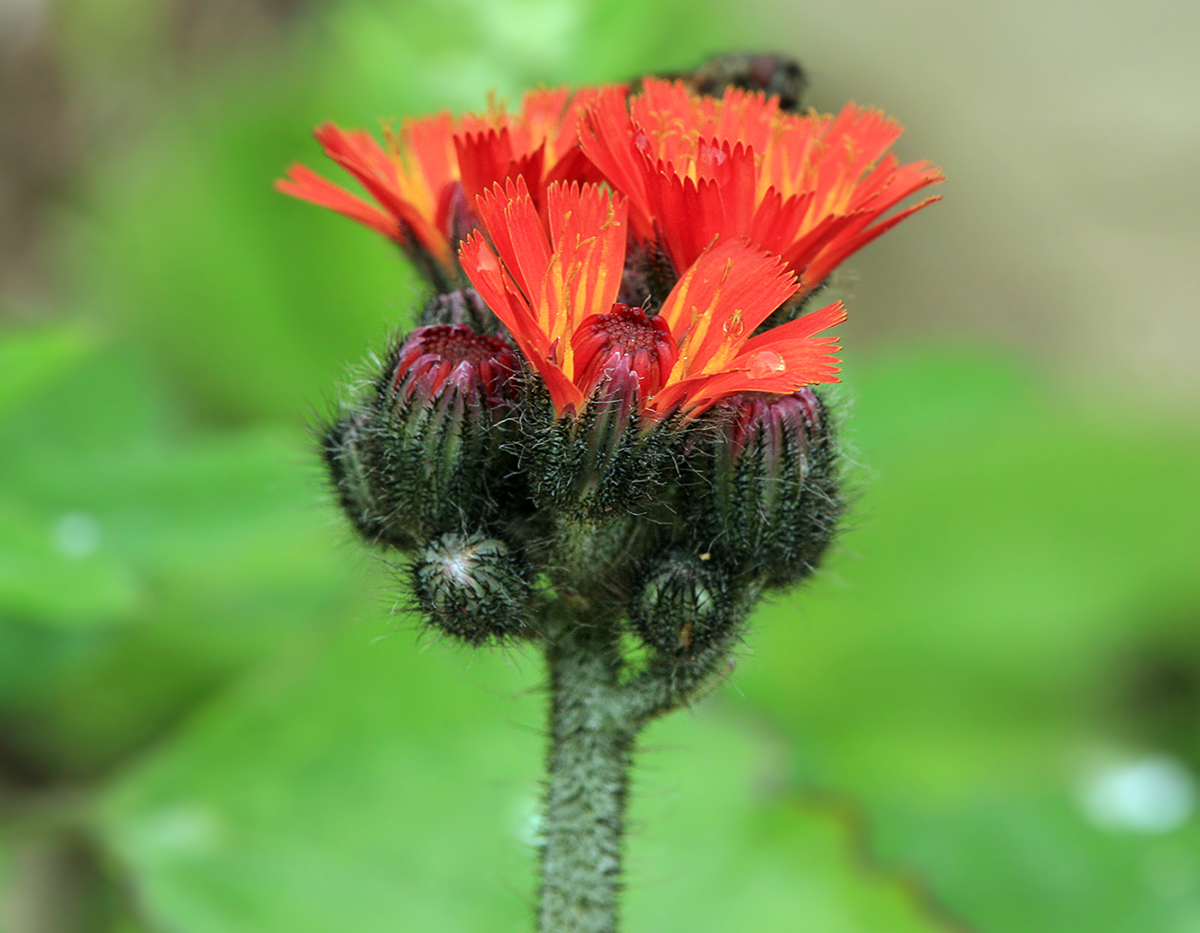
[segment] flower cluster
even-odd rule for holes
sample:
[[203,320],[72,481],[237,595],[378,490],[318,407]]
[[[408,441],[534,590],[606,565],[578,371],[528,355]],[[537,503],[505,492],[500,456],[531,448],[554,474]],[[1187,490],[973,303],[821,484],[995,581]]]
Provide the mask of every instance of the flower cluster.
[[457,120],[448,113],[404,121],[399,131],[386,133],[386,147],[362,130],[345,131],[332,124],[321,125],[315,134],[328,156],[349,173],[376,202],[374,206],[299,164],[277,186],[281,191],[335,210],[376,230],[405,248],[438,283],[458,279],[454,250],[458,241],[476,227],[475,199],[497,181],[521,178],[539,201],[548,186],[557,181],[600,182],[601,176],[583,155],[578,144],[579,123],[596,95],[594,91],[561,89],[528,92],[517,115],[508,113],[499,103],[483,114],[469,114]]
[[793,62],[763,56],[710,62],[693,75],[594,88],[531,91],[514,114],[494,102],[484,113],[407,120],[380,145],[369,133],[323,125],[316,134],[326,153],[360,184],[370,202],[297,165],[278,188],[353,218],[397,242],[427,275],[434,290],[418,330],[397,342],[371,392],[349,405],[327,434],[326,455],[344,507],[367,539],[415,553],[412,581],[422,609],[439,628],[471,641],[537,632],[538,579],[582,602],[597,618],[626,619],[654,650],[687,656],[731,630],[763,587],[789,585],[812,571],[831,538],[841,508],[829,412],[810,387],[838,380],[837,342],[826,332],[846,317],[840,302],[808,311],[808,300],[844,259],[936,198],[895,208],[943,176],[927,163],[900,164],[890,150],[901,129],[880,112],[850,105],[836,116],[797,112],[804,81]]

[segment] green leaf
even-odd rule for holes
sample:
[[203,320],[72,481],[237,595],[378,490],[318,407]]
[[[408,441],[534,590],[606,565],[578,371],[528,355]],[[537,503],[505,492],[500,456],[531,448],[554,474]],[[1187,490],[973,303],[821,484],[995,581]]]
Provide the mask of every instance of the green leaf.
[[[110,843],[139,882],[146,906],[161,924],[184,933],[426,929],[441,931],[526,928],[531,921],[543,693],[528,689],[542,674],[528,657],[415,650],[406,619],[397,635],[379,642],[359,626],[345,631],[335,644],[314,643],[209,710],[195,725],[116,788],[105,813]],[[899,881],[859,870],[843,828],[835,819],[762,790],[764,748],[741,723],[704,715],[665,724],[649,733],[637,778],[630,860],[628,930],[793,930],[809,923],[831,933],[935,931]]]
[[98,354],[9,417],[0,481],[0,721],[9,751],[47,773],[82,775],[104,768],[160,731],[184,709],[298,630],[335,623],[351,602],[344,539],[320,486],[318,467],[298,432],[254,430],[183,439],[169,429],[169,406],[161,389],[126,353]]
[[1144,930],[1185,933],[1200,924],[1200,827],[1194,819],[1172,831],[1153,833],[1099,826],[1086,815],[1075,789],[1051,784],[1001,787],[996,785],[921,803],[892,801],[881,813],[882,849],[891,860],[902,860],[932,879],[950,907],[981,929],[1000,931],[1054,931],[1082,929],[1102,933],[1133,933]]
[[0,604],[5,614],[16,618],[44,620],[52,624],[89,625],[132,614],[138,606],[140,595],[138,582],[131,568],[114,556],[100,550],[103,530],[94,517],[82,511],[67,511],[48,520],[17,500],[0,496]]
[[173,438],[143,399],[156,394],[154,381],[129,379],[130,365],[118,355],[106,355],[77,370],[58,387],[11,419],[0,477],[11,492],[0,500],[0,609],[9,617],[61,626],[144,617],[174,603],[171,611],[191,618],[214,616],[204,640],[209,641],[242,614],[238,605],[254,593],[255,606],[244,606],[271,624],[324,591],[341,591],[328,501],[318,492],[320,467],[297,431],[244,431],[188,440]]
[[1079,801],[1093,759],[1114,753],[1131,758],[1197,749],[1193,718],[1191,746],[1162,747],[1160,735],[1139,727],[1133,696],[1122,693],[1131,666],[1154,645],[1181,645],[1170,657],[1184,678],[1200,676],[1200,656],[1192,636],[1200,586],[1194,572],[1196,527],[1200,527],[1200,439],[1111,405],[1097,415],[1035,396],[1020,371],[977,357],[919,352],[860,372],[850,387],[857,399],[852,430],[858,458],[871,468],[837,554],[809,588],[760,612],[742,687],[747,703],[779,725],[792,746],[793,781],[851,792],[885,831],[893,858],[925,869],[934,886],[971,923],[995,931],[1176,929],[1199,908],[1195,894],[1157,893],[1140,866],[1171,858],[1153,853],[1195,844],[1195,819],[1173,837],[1122,833],[1097,825]]
[[77,326],[67,325],[20,331],[10,331],[0,336],[0,419],[57,380],[63,378],[85,355],[94,345],[89,333]]
[[531,890],[530,849],[516,835],[534,797],[541,742],[535,730],[537,709],[513,698],[524,683],[505,663],[480,655],[466,672],[466,657],[416,651],[407,630],[381,641],[373,631],[354,626],[335,644],[318,641],[294,650],[266,673],[207,712],[187,733],[121,784],[111,802],[107,823],[113,847],[139,880],[146,907],[162,924],[185,931],[292,931],[516,928],[525,916]]
[[629,930],[643,931],[771,931],[818,930],[824,933],[932,933],[950,930],[923,889],[920,880],[882,864],[864,846],[863,832],[841,808],[816,798],[787,792],[787,754],[781,754],[777,739],[754,721],[713,703],[695,716],[675,716],[653,726],[642,740],[630,822],[637,829],[630,846],[628,893]]

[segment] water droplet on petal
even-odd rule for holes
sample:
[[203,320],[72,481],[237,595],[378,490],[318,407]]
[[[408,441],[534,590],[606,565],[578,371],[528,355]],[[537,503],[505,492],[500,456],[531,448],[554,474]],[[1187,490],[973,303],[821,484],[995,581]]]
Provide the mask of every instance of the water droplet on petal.
[[476,267],[477,271],[493,273],[499,271],[499,264],[497,259],[488,249],[483,249],[479,251]]
[[701,166],[707,168],[718,167],[726,161],[728,156],[720,147],[714,146],[702,146],[699,151],[697,160]]
[[748,369],[749,376],[754,379],[764,379],[782,372],[786,370],[786,365],[782,357],[776,352],[769,350],[762,350],[751,357]]

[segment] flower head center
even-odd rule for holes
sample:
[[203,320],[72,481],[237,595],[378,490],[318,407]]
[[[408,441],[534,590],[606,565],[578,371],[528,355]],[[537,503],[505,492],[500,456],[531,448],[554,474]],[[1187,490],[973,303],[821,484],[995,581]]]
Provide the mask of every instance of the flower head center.
[[505,381],[518,369],[517,357],[507,343],[499,338],[478,334],[465,324],[425,326],[414,331],[398,351],[393,380],[394,389],[407,397],[417,389],[431,397],[437,394],[448,381],[464,391],[480,389],[486,396],[493,397],[502,394]]
[[642,351],[650,352],[655,350],[662,337],[661,331],[653,325],[641,309],[627,307],[623,305],[616,305],[613,312],[605,315],[598,315],[594,327],[606,337],[606,348],[619,349],[628,354],[632,354]]
[[431,327],[421,341],[421,348],[424,353],[435,354],[443,360],[452,364],[467,362],[477,366],[498,356],[511,352],[503,340],[491,336],[476,334],[464,325],[436,325]]
[[578,374],[576,384],[588,395],[605,379],[631,377],[635,379],[643,399],[649,398],[665,384],[678,357],[678,349],[665,320],[658,316],[649,316],[641,309],[615,303],[609,313],[592,315],[582,323],[573,340],[573,346]]

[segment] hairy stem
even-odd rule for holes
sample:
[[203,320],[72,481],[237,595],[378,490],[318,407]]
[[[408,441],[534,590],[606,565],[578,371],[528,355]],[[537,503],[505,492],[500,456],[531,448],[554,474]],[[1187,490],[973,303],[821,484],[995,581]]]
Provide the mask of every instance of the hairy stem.
[[550,738],[545,805],[543,816],[542,880],[539,933],[617,933],[629,768],[636,734],[653,718],[690,701],[718,674],[728,670],[732,636],[689,660],[655,658],[642,673],[623,681],[624,663],[619,648],[619,630],[614,620],[588,623],[563,619],[546,646],[551,690]]
[[618,905],[628,771],[635,730],[621,713],[617,690],[620,661],[614,629],[608,626],[593,628],[566,626],[547,649],[552,693],[547,794],[543,818],[542,891],[539,930],[543,933],[616,933]]

